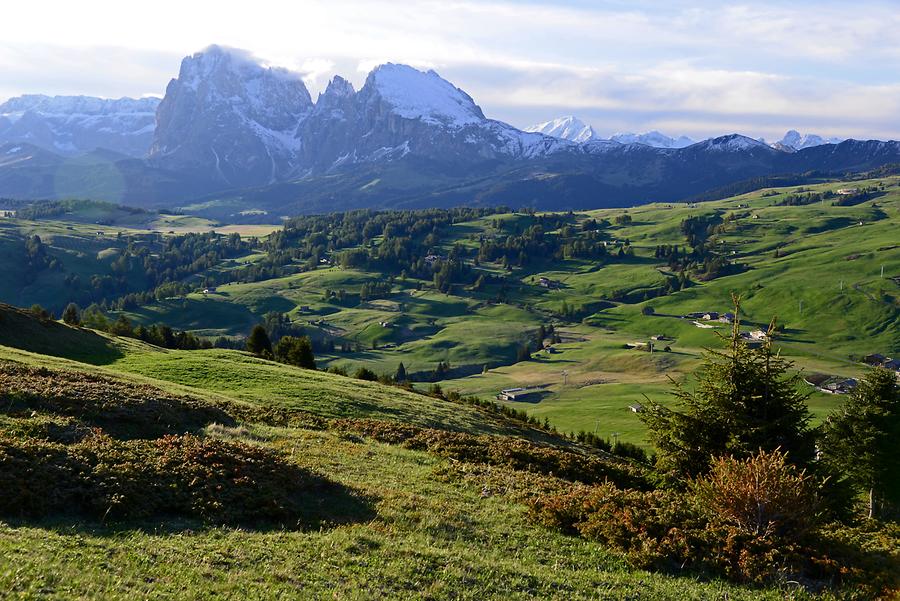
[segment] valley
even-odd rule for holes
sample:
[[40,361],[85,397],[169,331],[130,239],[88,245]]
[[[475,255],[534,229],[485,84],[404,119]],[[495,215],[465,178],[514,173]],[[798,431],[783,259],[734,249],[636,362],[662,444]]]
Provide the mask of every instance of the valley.
[[[314,339],[318,366],[351,372],[363,367],[391,376],[401,363],[418,387],[437,383],[445,390],[492,400],[505,388],[533,388],[523,400],[501,401],[568,432],[586,431],[650,448],[636,410],[646,399],[669,401],[672,378],[679,382],[695,369],[705,348],[718,346],[717,336],[729,334],[730,323],[682,318],[689,313],[731,312],[731,294],[741,295],[742,331],[765,330],[773,316],[782,327],[775,344],[804,372],[856,378],[865,370],[860,358],[873,353],[900,354],[900,251],[896,235],[900,213],[900,178],[853,181],[852,187],[872,192],[851,206],[837,206],[844,182],[769,189],[696,205],[653,203],[636,207],[568,213],[545,213],[481,210],[385,214],[384,221],[358,239],[327,228],[325,237],[310,232],[329,226],[307,217],[287,224],[287,236],[271,237],[281,226],[229,226],[187,215],[134,214],[97,203],[39,220],[1,219],[0,238],[10,250],[25,237],[37,234],[61,267],[40,271],[28,287],[18,282],[16,255],[8,251],[7,289],[0,299],[23,307],[37,302],[60,312],[69,299],[87,307],[91,299],[67,298],[66,278],[113,275],[129,294],[144,289],[136,264],[117,276],[112,264],[137,239],[155,240],[178,239],[191,231],[239,234],[244,245],[231,256],[196,266],[170,290],[145,301],[113,302],[121,293],[107,295],[111,319],[124,315],[133,325],[160,323],[210,339],[239,340],[268,314],[283,314],[294,329]],[[703,265],[687,269],[687,284],[660,253],[662,248],[690,249],[683,223],[700,218],[706,263],[717,257],[724,261],[719,277],[697,275]],[[809,404],[817,420],[827,415],[842,399],[809,386]],[[533,245],[520,252],[490,250],[508,239]],[[432,230],[409,234],[416,219],[436,219]],[[444,265],[455,266],[446,283],[432,276]],[[368,223],[368,213],[356,214],[351,231]],[[304,227],[301,239],[290,236],[291,227]],[[312,248],[308,240],[322,238],[321,248]],[[399,243],[400,255],[384,254]],[[599,251],[596,260],[577,256]],[[98,232],[97,220],[109,222]]]

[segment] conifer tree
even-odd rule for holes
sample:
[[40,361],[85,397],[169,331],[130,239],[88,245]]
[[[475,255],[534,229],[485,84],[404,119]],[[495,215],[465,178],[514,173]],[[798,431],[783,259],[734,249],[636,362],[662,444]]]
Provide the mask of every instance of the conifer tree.
[[823,459],[836,474],[868,497],[868,515],[873,517],[878,500],[900,507],[900,391],[895,374],[883,368],[877,368],[868,373],[859,383],[843,406],[828,418],[824,424],[821,445]]
[[257,324],[253,329],[246,343],[247,350],[252,353],[259,356],[272,355],[272,349],[271,342],[265,329],[261,324]]
[[400,362],[394,377],[394,380],[399,383],[406,382],[408,378],[406,370],[404,364]]
[[800,374],[791,374],[792,363],[780,357],[773,347],[774,319],[770,325],[766,342],[758,348],[751,348],[740,336],[739,299],[735,298],[735,317],[731,336],[722,340],[727,344],[724,350],[706,350],[694,389],[673,382],[677,406],[673,408],[648,400],[640,416],[658,450],[657,461],[661,471],[677,478],[688,478],[707,472],[712,457],[729,456],[745,459],[761,450],[785,452],[793,463],[804,465],[814,456],[812,434],[808,426],[810,415],[806,404],[807,394],[800,391]]

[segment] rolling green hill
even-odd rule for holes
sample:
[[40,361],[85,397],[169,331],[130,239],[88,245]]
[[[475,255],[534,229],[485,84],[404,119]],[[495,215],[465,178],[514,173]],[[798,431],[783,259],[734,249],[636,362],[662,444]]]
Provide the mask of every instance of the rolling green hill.
[[[536,523],[526,507],[531,496],[575,486],[567,478],[589,481],[594,471],[566,476],[582,462],[606,477],[640,486],[643,467],[574,444],[491,411],[379,384],[276,364],[235,351],[168,351],[139,342],[40,320],[0,306],[0,401],[0,461],[11,470],[27,458],[74,452],[82,468],[92,455],[155,448],[151,445],[204,444],[205,453],[251,453],[255,471],[272,461],[317,485],[304,489],[296,524],[231,523],[239,507],[254,511],[250,492],[229,496],[229,487],[253,482],[252,470],[202,493],[227,499],[227,504],[202,505],[217,516],[131,514],[157,497],[127,487],[94,514],[77,513],[71,502],[62,513],[34,514],[65,493],[63,474],[41,482],[54,491],[20,516],[0,520],[0,589],[24,598],[133,598],[137,596],[268,598],[279,595],[312,598],[415,598],[578,599],[617,598],[637,592],[646,599],[697,598],[764,599],[813,597],[811,593],[778,582],[760,589],[686,574],[636,569],[619,553],[599,543],[577,538]],[[94,469],[96,478],[112,470],[108,487],[140,477],[148,467],[121,454]],[[116,354],[101,361],[83,352],[99,340]],[[172,463],[177,447],[167,447],[168,470],[190,466]],[[541,462],[566,457],[552,475]],[[273,488],[259,488],[254,499],[277,493]],[[194,491],[197,480],[179,485]],[[154,478],[179,478],[167,472]]]
[[[269,312],[286,314],[295,327],[323,343],[316,351],[320,367],[366,368],[392,375],[401,361],[415,380],[439,379],[442,388],[492,399],[501,388],[534,386],[538,392],[528,401],[511,404],[568,431],[584,430],[645,445],[642,425],[629,407],[647,396],[666,401],[670,378],[681,379],[695,367],[704,348],[717,345],[717,334],[728,332],[728,324],[679,318],[689,312],[730,312],[732,292],[741,296],[744,330],[765,328],[774,316],[784,328],[777,345],[802,371],[853,377],[863,372],[858,358],[871,353],[900,355],[900,178],[888,178],[767,189],[696,205],[651,204],[634,207],[549,216],[560,228],[543,232],[544,239],[587,240],[592,235],[608,249],[603,259],[581,258],[566,253],[530,256],[524,261],[477,260],[480,246],[526,233],[542,216],[523,211],[456,220],[441,229],[428,252],[442,258],[458,252],[472,275],[442,293],[426,275],[387,266],[343,265],[341,256],[349,252],[375,252],[388,242],[380,228],[362,243],[337,243],[335,230],[323,232],[333,237],[316,268],[293,258],[273,276],[229,278],[247,266],[262,266],[277,256],[266,241],[240,256],[184,279],[196,291],[207,277],[225,279],[212,294],[189,292],[126,308],[120,313],[136,324],[163,323],[213,339],[220,336],[240,339]],[[659,254],[660,247],[690,248],[681,224],[690,219],[704,220],[707,254],[735,264],[733,269],[710,279],[692,271],[685,286],[670,287],[679,274]],[[84,278],[105,261],[112,263],[124,242],[91,240],[93,255],[81,260],[59,241],[68,226],[61,222],[5,221],[15,231],[50,235],[51,253]],[[29,289],[34,300],[61,298],[61,272],[43,272]],[[841,398],[811,390],[810,406],[821,419]],[[537,351],[536,332],[552,325],[558,335],[550,350]],[[625,347],[663,334],[653,354]],[[390,291],[361,301],[363,288],[387,282]],[[872,190],[861,197],[843,197],[835,191],[849,187]],[[25,298],[9,289],[1,297],[20,305]],[[300,248],[308,239],[286,241],[288,250]],[[520,361],[524,345],[531,345],[531,360]],[[560,283],[556,288],[541,287],[540,277]],[[487,279],[478,290],[473,284],[479,273]],[[598,222],[594,235],[585,227]]]

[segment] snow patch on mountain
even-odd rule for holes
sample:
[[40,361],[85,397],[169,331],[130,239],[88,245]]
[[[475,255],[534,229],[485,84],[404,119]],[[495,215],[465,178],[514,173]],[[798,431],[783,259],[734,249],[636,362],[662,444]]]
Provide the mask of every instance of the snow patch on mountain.
[[732,134],[706,140],[691,146],[701,148],[707,150],[723,152],[741,152],[753,149],[764,149],[771,152],[772,148],[763,142],[738,134]]
[[406,119],[419,119],[427,123],[457,128],[485,121],[483,113],[468,94],[442,78],[433,70],[423,72],[409,66],[387,63],[378,67],[369,74],[365,86],[374,88],[385,102],[392,107],[394,113]]

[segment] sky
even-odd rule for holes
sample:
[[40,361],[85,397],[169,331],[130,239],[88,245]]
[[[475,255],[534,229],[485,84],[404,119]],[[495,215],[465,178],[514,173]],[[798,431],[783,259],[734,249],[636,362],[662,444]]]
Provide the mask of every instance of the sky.
[[360,86],[371,67],[390,60],[436,71],[475,98],[487,116],[523,127],[564,115],[576,115],[604,136],[619,132],[657,130],[698,139],[735,132],[776,141],[789,129],[837,137],[900,139],[900,1],[831,1],[753,2],[582,0],[563,1],[299,0],[290,1],[168,0],[141,3],[101,0],[14,2],[3,7],[3,33],[0,37],[0,99],[25,93],[80,94],[108,97],[162,95],[183,58],[213,43],[248,50],[264,62],[300,71],[314,98],[335,73]]

